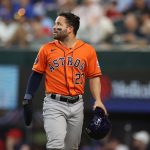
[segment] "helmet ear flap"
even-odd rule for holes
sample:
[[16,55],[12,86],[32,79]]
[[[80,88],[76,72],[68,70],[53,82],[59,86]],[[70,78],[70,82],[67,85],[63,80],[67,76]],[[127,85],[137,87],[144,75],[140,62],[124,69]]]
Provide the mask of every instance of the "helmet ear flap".
[[94,111],[93,117],[89,124],[88,125],[85,129],[86,134],[91,138],[96,139],[94,140],[98,140],[102,139],[107,136],[110,131],[112,127],[111,123],[107,115],[106,116],[104,112],[101,108],[97,107],[96,108]]

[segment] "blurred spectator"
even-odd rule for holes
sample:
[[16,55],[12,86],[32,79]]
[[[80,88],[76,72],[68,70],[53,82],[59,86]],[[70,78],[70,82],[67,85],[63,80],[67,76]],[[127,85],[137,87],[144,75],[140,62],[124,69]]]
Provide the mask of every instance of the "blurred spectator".
[[144,45],[147,44],[147,40],[143,33],[139,30],[139,23],[135,15],[130,13],[128,14],[127,14],[125,18],[123,23],[123,27],[121,31],[119,33],[118,31],[118,36],[114,38],[117,38],[113,40],[115,40],[115,41],[123,43],[134,44],[140,44]]
[[0,44],[1,46],[5,46],[7,43],[12,37],[16,31],[18,27],[17,23],[11,20],[12,19],[8,17],[10,16],[6,16],[2,19],[4,20],[0,20]]
[[113,21],[119,20],[122,16],[122,14],[117,10],[117,6],[118,4],[117,0],[114,0],[110,2],[107,6],[105,10],[106,13],[105,13],[107,17],[111,19]]
[[31,0],[18,0],[20,1],[15,1],[13,4],[13,12],[14,16],[21,13],[24,13],[24,15],[27,19],[31,19],[33,16],[33,3],[32,5]]
[[14,18],[13,17],[12,10],[12,4],[10,0],[1,0],[0,3],[0,19],[4,20],[3,19],[5,20]]
[[133,139],[131,147],[132,150],[148,150],[147,147],[148,149],[148,145],[150,141],[150,136],[148,132],[146,131],[139,131],[133,134]]
[[16,128],[11,128],[13,129],[10,129],[6,135],[6,150],[16,150],[15,147],[16,147],[22,142],[23,134],[21,130]]
[[142,33],[143,35],[144,33],[144,35],[148,40],[150,44],[150,14],[146,12],[144,12],[141,16],[141,25],[140,29]]
[[[4,0],[1,2],[3,5],[3,7],[6,13],[1,14],[2,19],[0,22],[0,42],[1,46],[3,46],[7,47],[12,46],[27,47],[30,40],[29,35],[28,37],[30,31],[29,30],[30,26],[29,28],[28,22],[26,18],[30,18],[33,16],[32,9],[33,9],[31,4],[29,0],[12,1],[8,0],[4,1]],[[12,2],[14,3],[9,3]],[[13,20],[15,19],[16,21]],[[6,9],[7,7],[7,11]]]
[[117,0],[117,9],[119,12],[123,12],[124,11],[128,8],[129,8],[129,7],[133,1],[134,0]]
[[34,41],[31,41],[29,46],[37,50],[44,42],[47,42],[51,40],[52,36],[54,22],[51,18],[46,16],[46,12],[44,3],[40,2],[39,2],[35,4],[34,7],[33,11],[34,17],[31,22],[32,34],[34,39],[32,40]]
[[31,41],[29,46],[34,49],[37,50],[38,50],[39,47],[45,42],[51,41],[50,40],[50,36],[47,35],[47,31],[46,33],[41,24],[41,22],[38,17],[36,18],[34,18],[31,22],[32,32],[33,36],[33,40]]
[[114,33],[115,29],[113,25],[113,24],[110,19],[104,16],[104,12],[99,2],[99,0],[84,0],[84,3],[80,6],[77,7],[74,11],[75,14],[79,15],[80,19],[81,17],[80,27],[78,33],[78,37],[81,39],[90,43],[97,44],[104,41],[110,37],[108,36],[110,36]]
[[56,17],[57,11],[72,11],[81,18],[80,23],[80,27],[78,33],[78,37],[83,40],[92,44],[98,47],[109,49],[117,43],[121,45],[125,44],[132,48],[136,48],[138,46],[148,46],[150,43],[150,0],[80,0],[42,0],[0,0],[0,46],[10,47],[11,46],[18,46],[22,48],[30,47],[31,48],[36,49],[44,42],[51,41],[52,37],[52,33],[54,22],[54,18]]
[[31,31],[32,31],[29,21],[25,18],[27,17],[23,16],[19,18],[18,19],[18,25],[16,30],[11,37],[7,42],[5,46],[7,47],[16,46],[23,48],[27,48],[25,47],[29,46],[29,42],[34,39],[33,38]]
[[61,11],[72,11],[76,6],[76,2],[77,4],[76,0],[57,0],[57,6],[60,12]]
[[134,0],[132,4],[124,11],[125,15],[127,13],[134,13],[135,15],[140,17],[140,15],[144,12],[150,13],[150,8],[149,8],[147,0]]
[[8,46],[6,47],[15,46],[19,46],[20,48],[24,48],[28,47],[37,48],[44,42],[50,40],[51,35],[52,37],[53,24],[54,24],[53,20],[49,17],[46,16],[46,12],[44,3],[42,2],[36,2],[33,8],[33,16],[32,20],[28,20],[30,19],[26,18],[26,15],[24,14],[21,16],[16,17],[16,18],[18,22],[18,27],[16,31],[13,35],[9,40],[6,45]]
[[34,18],[40,19],[39,20],[45,33],[46,34],[48,35],[46,36],[52,36],[52,33],[54,22],[51,18],[51,16],[48,16],[47,18],[46,13],[46,7],[44,3],[42,2],[38,2],[34,5],[33,10],[33,14]]

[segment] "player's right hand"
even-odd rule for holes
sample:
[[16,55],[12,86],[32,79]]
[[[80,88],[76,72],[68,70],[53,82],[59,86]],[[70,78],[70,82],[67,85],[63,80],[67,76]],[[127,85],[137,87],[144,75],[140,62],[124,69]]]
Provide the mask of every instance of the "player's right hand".
[[104,105],[101,100],[96,100],[98,101],[95,101],[93,108],[95,111],[96,107],[98,107],[104,110],[104,111],[107,116],[107,111]]
[[24,114],[24,119],[26,126],[29,126],[31,124],[32,120],[32,110],[33,112],[32,107],[32,100],[31,99],[29,100],[23,100],[23,104]]

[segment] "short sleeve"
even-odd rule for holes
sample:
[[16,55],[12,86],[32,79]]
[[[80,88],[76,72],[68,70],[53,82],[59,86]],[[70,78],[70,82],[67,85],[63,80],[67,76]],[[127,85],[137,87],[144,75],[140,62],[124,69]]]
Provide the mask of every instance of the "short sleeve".
[[88,60],[87,74],[87,78],[90,78],[102,75],[99,63],[97,57],[95,49],[91,49],[91,50]]
[[33,70],[40,73],[45,73],[46,65],[47,60],[46,62],[46,56],[44,47],[45,46],[41,47],[36,58],[34,63],[33,66],[32,70]]

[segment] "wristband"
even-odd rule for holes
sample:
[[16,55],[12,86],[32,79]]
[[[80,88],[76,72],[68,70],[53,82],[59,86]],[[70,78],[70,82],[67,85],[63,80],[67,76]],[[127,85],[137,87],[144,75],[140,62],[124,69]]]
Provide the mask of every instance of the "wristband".
[[25,100],[31,100],[32,99],[32,95],[30,94],[25,94],[24,99]]

